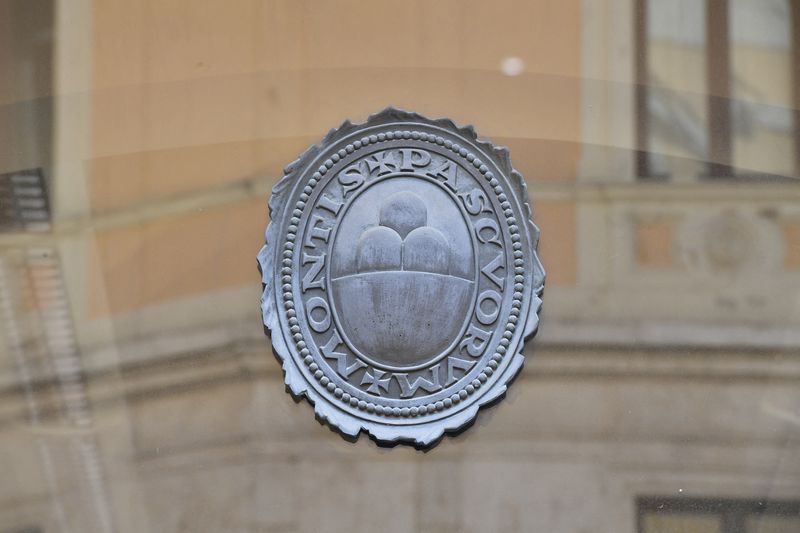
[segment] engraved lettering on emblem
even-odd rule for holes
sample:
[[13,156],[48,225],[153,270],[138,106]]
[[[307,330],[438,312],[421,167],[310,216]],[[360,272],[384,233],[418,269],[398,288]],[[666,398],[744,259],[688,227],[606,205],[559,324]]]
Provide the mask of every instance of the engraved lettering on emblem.
[[337,347],[344,343],[335,328],[327,344],[320,347],[323,356],[327,359],[336,359],[336,371],[346,379],[354,372],[359,369],[368,366],[363,362],[356,358],[352,364],[348,366],[347,361],[347,355],[343,353],[335,351]]
[[[487,325],[492,324],[498,317],[500,309],[500,305],[502,298],[500,294],[493,290],[486,290],[479,295],[475,313],[477,318],[482,324]],[[487,312],[484,308],[484,302],[491,302],[489,305],[490,310]]]
[[454,192],[457,192],[457,165],[451,161],[446,160],[439,167],[427,172],[427,175],[441,181],[443,181],[446,186]]
[[379,176],[393,172],[397,170],[397,164],[395,160],[387,150],[383,152],[380,152],[365,160],[370,173],[371,174],[377,169],[377,176]]
[[413,171],[417,168],[423,168],[430,164],[431,160],[431,156],[428,152],[416,149],[400,149],[401,159],[401,165],[400,170],[405,171]]
[[439,374],[440,365],[438,364],[430,368],[431,380],[427,379],[422,375],[416,377],[413,382],[410,381],[407,373],[395,373],[394,376],[400,385],[402,398],[411,398],[416,392],[419,389],[432,393],[442,389]]
[[499,240],[500,230],[497,221],[492,218],[482,218],[475,223],[474,228],[475,226],[476,235],[479,241],[484,244],[491,243],[501,247],[503,246]]
[[334,215],[338,215],[338,213],[342,206],[344,205],[343,202],[337,202],[331,198],[327,195],[324,194],[320,196],[317,205],[322,209],[326,209]]
[[302,292],[305,292],[309,289],[317,289],[326,290],[324,276],[320,275],[325,264],[326,254],[322,253],[319,255],[311,255],[304,252],[302,262],[304,266],[311,263],[312,265],[302,279]]
[[316,244],[312,239],[318,239],[327,243],[331,232],[331,228],[322,226],[324,219],[319,215],[314,214],[311,220],[310,229],[307,235],[304,244],[307,247],[312,248],[316,248]]
[[[312,329],[320,334],[324,332],[331,326],[331,318],[329,305],[325,299],[316,296],[309,299],[306,303],[306,312],[309,323]],[[315,314],[320,315],[314,311],[322,311],[322,316],[318,318],[314,316]]]
[[462,202],[466,211],[471,215],[477,215],[482,212],[486,212],[491,213],[492,211],[489,206],[489,201],[483,191],[477,189],[473,189],[468,192],[462,193],[458,195]]
[[365,178],[361,172],[357,165],[352,165],[339,174],[338,179],[339,183],[343,186],[343,197],[346,197],[351,192],[359,188],[365,182]]
[[369,384],[367,392],[380,396],[380,392],[381,388],[384,392],[388,392],[391,379],[391,376],[383,378],[385,372],[378,369],[374,369],[367,370],[364,375],[361,382],[362,385]]
[[503,254],[500,253],[490,262],[483,267],[481,271],[487,278],[494,282],[501,291],[504,289],[505,278],[497,275],[495,271],[499,269],[505,269],[503,259]]
[[446,384],[448,386],[456,382],[460,378],[456,378],[454,374],[455,369],[462,371],[464,375],[475,363],[475,361],[470,361],[448,356],[447,365],[447,376],[448,376]]
[[482,355],[486,347],[486,345],[491,335],[491,332],[481,329],[474,325],[470,325],[469,329],[459,346],[459,351],[462,351],[466,348],[468,354],[473,357],[478,357]]

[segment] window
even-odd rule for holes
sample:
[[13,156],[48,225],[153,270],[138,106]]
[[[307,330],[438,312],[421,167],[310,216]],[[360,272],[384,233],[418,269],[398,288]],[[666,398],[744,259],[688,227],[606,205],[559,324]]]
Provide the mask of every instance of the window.
[[800,152],[797,79],[800,36],[795,30],[800,24],[800,3],[786,0],[637,0],[635,28],[637,91],[637,168],[639,176],[648,178],[719,177],[785,177],[797,175]]
[[8,0],[0,3],[0,97],[0,173],[14,172],[26,169],[40,168],[47,177],[51,175],[53,111],[53,72],[54,4],[53,0]]
[[638,533],[795,533],[800,530],[800,502],[753,500],[734,500],[663,498],[640,498],[637,503],[638,511]]

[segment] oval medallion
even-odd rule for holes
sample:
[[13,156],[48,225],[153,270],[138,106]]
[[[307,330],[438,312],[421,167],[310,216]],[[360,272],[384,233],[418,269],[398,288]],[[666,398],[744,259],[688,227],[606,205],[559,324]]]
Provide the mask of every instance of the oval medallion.
[[293,394],[309,398],[319,416],[346,435],[355,436],[363,429],[379,442],[409,442],[428,447],[448,431],[456,431],[472,421],[480,407],[500,397],[523,363],[523,341],[536,331],[544,273],[536,253],[539,232],[533,224],[524,180],[511,166],[508,152],[477,138],[472,128],[459,128],[447,120],[430,120],[418,115],[389,108],[357,126],[347,122],[290,164],[270,197],[271,224],[258,259],[263,278],[262,313],[277,356],[282,360],[286,382]]

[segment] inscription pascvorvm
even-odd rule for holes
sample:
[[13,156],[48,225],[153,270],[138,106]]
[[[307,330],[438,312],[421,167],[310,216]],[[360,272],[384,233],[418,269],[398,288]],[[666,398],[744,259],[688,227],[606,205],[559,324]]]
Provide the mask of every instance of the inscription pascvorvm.
[[262,314],[292,393],[311,400],[318,415],[346,435],[355,436],[363,429],[380,442],[411,442],[424,447],[436,442],[445,431],[456,431],[473,420],[480,407],[500,397],[523,363],[523,343],[537,328],[544,274],[536,253],[538,230],[532,223],[524,179],[512,168],[508,152],[477,138],[472,128],[459,128],[447,120],[435,120],[389,108],[357,126],[347,122],[288,166],[270,199],[271,222],[258,260],[263,276]]

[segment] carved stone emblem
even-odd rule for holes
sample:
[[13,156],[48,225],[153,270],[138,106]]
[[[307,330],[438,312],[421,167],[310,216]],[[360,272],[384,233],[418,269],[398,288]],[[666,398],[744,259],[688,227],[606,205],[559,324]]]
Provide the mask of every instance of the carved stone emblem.
[[431,120],[418,115],[389,108],[360,124],[344,123],[288,166],[269,201],[271,220],[258,259],[263,278],[262,313],[290,391],[311,401],[319,418],[354,439],[363,429],[381,443],[406,442],[428,447],[448,431],[456,431],[473,421],[480,407],[500,398],[523,364],[523,342],[536,330],[545,274],[536,254],[538,231],[532,222],[525,181],[512,167],[507,150],[478,139],[471,127],[459,128],[448,120]]

